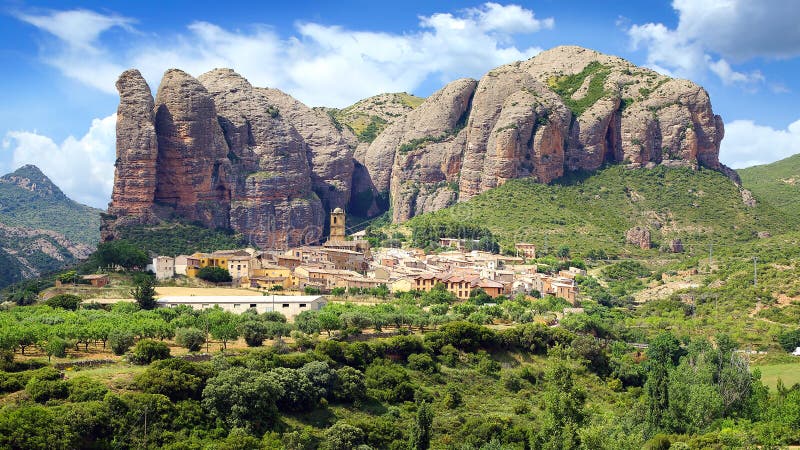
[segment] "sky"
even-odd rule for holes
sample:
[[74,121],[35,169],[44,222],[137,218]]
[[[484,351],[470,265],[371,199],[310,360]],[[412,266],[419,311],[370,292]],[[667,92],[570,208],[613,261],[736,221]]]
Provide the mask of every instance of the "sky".
[[115,82],[122,70],[139,68],[154,92],[165,69],[177,67],[197,76],[216,67],[230,67],[245,76],[254,85],[281,89],[310,106],[344,107],[360,99],[384,92],[404,92],[427,96],[455,78],[481,76],[498,65],[535,56],[538,52],[560,45],[578,45],[621,57],[671,76],[690,79],[708,89],[714,111],[723,117],[726,128],[719,159],[731,167],[740,168],[779,160],[800,151],[800,9],[796,0],[569,1],[553,0],[514,2],[415,1],[389,2],[363,1],[222,2],[184,1],[93,2],[0,0],[0,173],[7,173],[25,164],[35,164],[72,198],[86,204],[105,209],[112,189],[115,154],[115,113],[118,101]]

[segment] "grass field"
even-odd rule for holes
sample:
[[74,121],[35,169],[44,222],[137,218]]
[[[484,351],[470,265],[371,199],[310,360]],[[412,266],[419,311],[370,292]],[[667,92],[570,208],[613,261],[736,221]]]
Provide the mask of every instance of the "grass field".
[[753,368],[757,368],[761,370],[762,376],[762,382],[773,390],[777,385],[778,378],[782,380],[785,386],[790,387],[796,383],[800,383],[800,357],[795,363],[771,364],[757,366],[753,366]]

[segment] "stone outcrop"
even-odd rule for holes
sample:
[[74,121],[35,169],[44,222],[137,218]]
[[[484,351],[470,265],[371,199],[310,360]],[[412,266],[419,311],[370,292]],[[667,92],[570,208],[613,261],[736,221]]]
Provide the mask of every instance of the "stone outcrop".
[[[156,173],[158,150],[155,124],[154,101],[148,85],[138,70],[133,69],[123,72],[116,84],[120,97],[120,102],[117,112],[116,135],[116,155],[114,188],[108,210],[109,214],[117,216],[122,223],[145,222],[153,220],[152,211],[156,186]],[[104,226],[102,239],[106,239],[113,235],[113,231]]]
[[650,249],[652,245],[651,240],[651,235],[650,230],[645,228],[639,227],[635,227],[628,230],[627,231],[625,236],[626,242],[637,246],[643,249]]
[[[515,178],[529,178],[546,184],[571,172],[596,170],[606,164],[623,164],[628,168],[669,167],[703,167],[721,171],[737,183],[735,173],[718,162],[718,152],[724,132],[721,118],[713,113],[707,91],[690,81],[669,78],[621,59],[578,47],[556,47],[530,59],[498,67],[479,80],[461,79],[450,83],[423,102],[407,94],[384,94],[342,110],[310,108],[277,89],[257,88],[230,69],[217,69],[196,78],[175,69],[166,72],[154,101],[144,80],[136,70],[125,71],[117,84],[120,95],[117,130],[117,172],[104,237],[113,237],[115,225],[180,218],[241,232],[257,245],[299,244],[321,234],[329,211],[338,206],[357,216],[373,217],[391,208],[395,222],[461,202]],[[637,245],[650,247],[642,232],[631,238]]]
[[669,246],[670,252],[675,253],[683,253],[684,249],[681,239],[672,239],[670,242]]
[[[463,79],[452,82],[434,94],[418,108],[388,127],[369,148],[366,159],[369,174],[384,174],[382,168],[391,164],[391,175],[388,179],[394,222],[404,221],[420,213],[440,209],[455,203],[457,196],[457,186],[461,163],[460,156],[466,134],[462,130],[476,84],[475,80]],[[398,148],[395,156],[370,153],[373,149],[379,150],[388,146]],[[385,177],[376,178],[378,191],[385,190]]]
[[[375,191],[388,192],[392,199],[393,219],[399,221],[461,201],[502,184],[510,179],[529,177],[545,184],[570,172],[596,170],[606,164],[624,164],[630,168],[665,166],[672,167],[711,168],[729,175],[733,172],[718,162],[719,147],[724,131],[721,118],[713,114],[708,95],[703,88],[689,81],[673,79],[634,65],[622,59],[577,47],[557,47],[527,60],[499,67],[486,74],[471,91],[471,98],[462,97],[468,106],[464,128],[443,134],[444,127],[422,111],[458,111],[445,93],[455,84],[474,84],[474,80],[458,80],[429,98],[419,107],[391,125],[364,151],[359,151]],[[452,178],[442,171],[443,166],[458,173]]]
[[200,222],[210,227],[229,228],[229,212],[231,199],[230,178],[231,164],[227,156],[227,146],[217,116],[215,104],[205,87],[185,72],[172,68],[166,72],[158,89],[155,102],[155,119],[158,148],[155,197],[155,204],[169,207],[179,216],[188,220]]

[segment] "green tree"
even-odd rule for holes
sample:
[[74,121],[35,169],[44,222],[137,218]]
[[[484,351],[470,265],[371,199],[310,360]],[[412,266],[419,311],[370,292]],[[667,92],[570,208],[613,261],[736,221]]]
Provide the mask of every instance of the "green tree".
[[275,400],[280,394],[277,384],[266,374],[253,370],[240,367],[232,367],[209,379],[202,393],[202,404],[207,411],[231,427],[252,427],[256,430],[262,430],[272,425],[277,415]]
[[564,361],[560,361],[546,373],[547,388],[544,394],[544,410],[540,428],[533,436],[532,447],[547,450],[566,449],[573,449],[580,447],[580,440],[578,432],[585,421],[586,415],[584,409],[585,393],[575,386],[573,372]]
[[211,336],[222,343],[223,349],[227,349],[227,341],[234,341],[239,338],[239,330],[237,329],[238,321],[238,316],[230,312],[219,310],[220,311],[214,310],[208,314],[207,319],[208,317]]
[[365,375],[360,371],[350,366],[344,366],[338,370],[337,368],[333,391],[334,396],[338,401],[347,402],[359,402],[366,397]]
[[157,360],[165,359],[170,357],[170,352],[169,348],[165,343],[148,339],[143,339],[138,342],[134,348],[130,356],[130,360],[135,364],[145,365]]
[[176,343],[186,348],[191,352],[196,352],[201,350],[202,346],[206,341],[206,335],[202,330],[195,328],[179,328],[175,330],[175,335]]
[[324,437],[323,448],[327,450],[353,450],[364,443],[365,436],[363,430],[340,420],[324,431]]
[[326,331],[329,336],[331,335],[331,331],[339,329],[342,327],[342,323],[338,315],[332,312],[323,310],[316,316],[320,329]]
[[433,413],[430,405],[423,400],[417,404],[417,412],[411,429],[409,447],[412,450],[427,450],[430,446],[431,433],[433,418]]
[[679,359],[683,352],[677,339],[670,333],[666,332],[659,335],[651,341],[647,350],[647,380],[645,384],[645,389],[647,393],[647,422],[652,432],[661,428],[664,416],[669,408],[669,377],[672,370],[678,363]]
[[89,264],[101,267],[111,267],[120,266],[126,269],[142,269],[149,263],[149,259],[146,253],[133,243],[126,240],[113,240],[115,241],[103,242],[99,244],[96,251],[89,257]]
[[140,308],[144,310],[150,310],[155,308],[157,304],[155,300],[156,291],[155,290],[155,277],[146,276],[139,279],[135,286],[131,291],[131,295],[136,301]]
[[75,311],[79,306],[82,301],[81,297],[71,294],[59,294],[52,297],[45,302],[47,305],[53,308],[57,308]]
[[238,326],[238,332],[244,339],[247,345],[251,347],[260,347],[268,336],[268,330],[265,323],[256,319],[250,319],[240,323]]
[[208,266],[200,269],[197,273],[197,277],[205,281],[214,283],[218,283],[231,282],[232,278],[228,270],[224,268],[220,267],[212,266]]
[[65,340],[57,336],[51,336],[48,340],[44,348],[45,351],[48,357],[48,363],[53,355],[59,358],[62,358],[66,356],[66,351],[68,344]]
[[110,347],[115,355],[123,355],[134,345],[135,337],[129,330],[117,329],[110,332],[108,338]]

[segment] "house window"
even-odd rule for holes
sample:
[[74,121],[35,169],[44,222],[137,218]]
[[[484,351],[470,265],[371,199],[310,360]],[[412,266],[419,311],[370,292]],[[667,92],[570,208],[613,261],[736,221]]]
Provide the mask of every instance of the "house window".
[[290,304],[282,304],[282,308],[289,308]]
[[240,306],[240,304],[234,304],[233,307],[234,309],[238,309]]
[[250,304],[249,307],[252,308],[256,308],[257,305],[255,304]]
[[237,270],[241,270],[241,265],[237,265]]
[[299,304],[300,309],[301,308],[304,308],[308,306],[305,304]]

